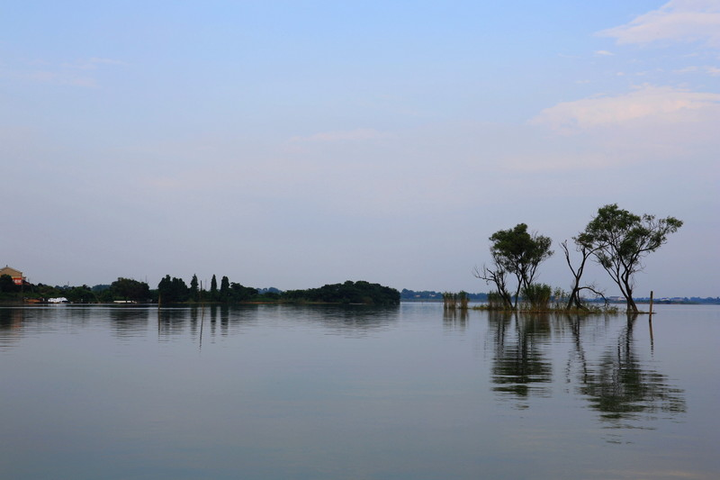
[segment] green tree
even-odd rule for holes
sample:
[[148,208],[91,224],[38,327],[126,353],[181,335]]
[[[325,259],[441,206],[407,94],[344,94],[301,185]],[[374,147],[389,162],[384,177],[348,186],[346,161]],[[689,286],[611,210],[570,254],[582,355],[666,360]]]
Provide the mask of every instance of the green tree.
[[510,305],[510,297],[507,287],[506,277],[508,273],[515,276],[517,283],[515,293],[515,301],[514,308],[516,308],[521,290],[529,288],[535,278],[539,264],[553,254],[550,248],[552,242],[550,238],[534,233],[528,233],[526,224],[522,223],[511,229],[497,231],[489,239],[492,243],[490,249],[494,268],[483,267],[483,273],[475,273],[478,277],[495,284],[506,305]]
[[110,290],[114,299],[128,300],[140,302],[145,301],[150,297],[149,287],[147,283],[121,277],[111,284]]
[[552,287],[549,285],[541,283],[534,283],[527,286],[523,287],[522,293],[524,298],[527,303],[527,308],[532,311],[547,311],[552,294]]
[[364,281],[347,281],[341,284],[329,284],[318,288],[303,290],[294,290],[283,292],[282,299],[293,301],[303,301],[327,303],[342,304],[389,305],[396,305],[400,303],[400,292],[393,288],[383,286],[379,284],[375,284]]
[[221,284],[219,293],[220,295],[220,299],[223,301],[227,301],[229,300],[230,292],[230,284],[229,280],[227,276],[223,276],[221,280]]
[[69,302],[74,303],[93,303],[97,301],[97,298],[94,292],[86,284],[81,286],[71,287],[65,290],[63,295],[67,298]]
[[190,287],[190,295],[191,299],[195,301],[199,301],[199,284],[198,279],[196,274],[194,274],[191,280]]
[[15,292],[19,291],[19,286],[15,284],[11,276],[6,274],[0,276],[0,292],[7,293]]
[[216,276],[214,273],[211,279],[210,292],[210,300],[213,301],[217,301],[218,299],[218,289]]
[[644,267],[642,259],[667,242],[668,235],[675,232],[682,226],[683,222],[673,217],[658,219],[654,216],[645,214],[640,216],[619,208],[615,203],[600,208],[595,216],[578,237],[587,248],[593,248],[596,261],[603,267],[620,289],[626,300],[628,312],[637,313],[638,309],[632,297],[634,285],[634,274]]
[[158,295],[160,300],[164,303],[175,303],[184,302],[188,300],[190,296],[189,293],[189,289],[182,279],[166,275],[160,282],[158,286]]
[[[240,302],[250,300],[256,297],[258,293],[257,289],[250,287],[246,287],[238,283],[232,282],[230,285],[230,299],[234,302]],[[224,302],[229,299],[224,298]]]

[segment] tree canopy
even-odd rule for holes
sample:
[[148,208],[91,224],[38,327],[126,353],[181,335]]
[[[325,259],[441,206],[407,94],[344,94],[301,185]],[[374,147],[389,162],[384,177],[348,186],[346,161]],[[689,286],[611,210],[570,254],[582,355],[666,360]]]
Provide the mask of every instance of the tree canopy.
[[673,217],[658,219],[653,215],[644,214],[640,216],[619,208],[615,203],[600,208],[594,218],[589,222],[584,231],[574,238],[577,244],[593,251],[596,261],[603,267],[620,289],[627,302],[628,311],[637,313],[638,309],[632,297],[634,282],[634,274],[644,267],[642,259],[667,242],[668,235],[675,232],[682,226],[683,222]]
[[184,280],[176,277],[170,277],[170,275],[166,275],[158,284],[158,297],[160,302],[165,303],[173,303],[184,302],[190,299],[190,290]]
[[550,248],[552,242],[550,238],[537,234],[528,232],[528,226],[523,222],[510,229],[497,231],[488,239],[492,242],[490,248],[493,263],[493,267],[483,266],[483,272],[476,272],[477,277],[494,283],[507,308],[512,306],[512,297],[508,290],[506,274],[511,274],[515,276],[517,284],[514,297],[516,307],[518,299],[521,290],[530,288],[536,275],[539,264],[553,254]]
[[283,298],[289,300],[301,300],[313,302],[348,304],[385,305],[396,305],[400,303],[400,292],[393,288],[383,286],[379,284],[370,283],[366,281],[347,281],[341,284],[324,285],[323,287],[311,289],[288,291],[283,294]]
[[147,301],[150,297],[150,290],[147,283],[131,279],[120,277],[111,284],[110,290],[114,298],[125,300],[141,302]]

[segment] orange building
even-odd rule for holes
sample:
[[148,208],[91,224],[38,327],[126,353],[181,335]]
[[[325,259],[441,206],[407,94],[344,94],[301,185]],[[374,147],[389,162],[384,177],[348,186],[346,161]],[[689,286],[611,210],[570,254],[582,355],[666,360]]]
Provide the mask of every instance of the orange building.
[[13,281],[16,285],[23,285],[24,279],[22,272],[10,267],[6,265],[6,266],[0,269],[0,276],[4,275],[8,275],[12,277]]

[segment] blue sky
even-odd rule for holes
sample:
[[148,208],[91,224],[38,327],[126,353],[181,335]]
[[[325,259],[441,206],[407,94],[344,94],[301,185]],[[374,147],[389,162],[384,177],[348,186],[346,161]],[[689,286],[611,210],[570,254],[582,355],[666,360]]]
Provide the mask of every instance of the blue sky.
[[[599,207],[612,202],[634,212],[680,217],[686,225],[659,251],[647,258],[645,271],[637,276],[637,294],[720,296],[718,165],[720,118],[720,1],[542,2],[277,2],[273,1],[203,2],[13,2],[0,7],[0,166],[3,234],[0,261],[24,271],[31,281],[52,284],[109,283],[120,276],[146,280],[154,287],[164,274],[208,281],[213,274],[250,286],[290,289],[361,279],[409,289],[488,291],[470,272],[489,260],[488,236],[521,222],[554,239],[556,254],[542,266],[540,280],[566,289],[571,279],[557,244],[581,231]],[[587,275],[611,295],[619,293],[597,267]]]

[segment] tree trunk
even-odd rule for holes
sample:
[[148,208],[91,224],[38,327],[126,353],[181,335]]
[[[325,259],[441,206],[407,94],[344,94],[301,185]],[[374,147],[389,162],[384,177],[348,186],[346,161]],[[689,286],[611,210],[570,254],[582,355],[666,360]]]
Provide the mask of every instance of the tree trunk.
[[621,288],[621,290],[626,299],[628,313],[636,314],[640,312],[639,311],[637,306],[632,297],[632,287],[628,279],[623,279],[624,288]]

